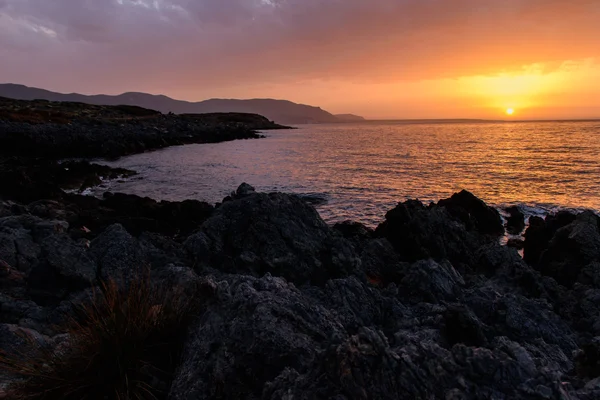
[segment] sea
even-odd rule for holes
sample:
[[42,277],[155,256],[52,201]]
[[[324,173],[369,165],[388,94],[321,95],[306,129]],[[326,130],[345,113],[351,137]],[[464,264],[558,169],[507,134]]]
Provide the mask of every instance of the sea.
[[437,122],[385,121],[344,124],[299,125],[295,130],[266,131],[264,139],[178,146],[122,158],[103,164],[135,170],[138,175],[126,180],[108,181],[95,190],[96,194],[106,191],[121,192],[170,201],[194,199],[215,203],[219,202],[244,182],[253,185],[258,191],[294,193],[313,203],[324,220],[329,223],[352,220],[374,227],[384,220],[386,212],[407,199],[418,199],[426,203],[437,201],[465,189],[502,211],[506,206],[519,205],[527,215],[543,215],[563,209],[586,209],[600,210],[600,121],[540,122]]

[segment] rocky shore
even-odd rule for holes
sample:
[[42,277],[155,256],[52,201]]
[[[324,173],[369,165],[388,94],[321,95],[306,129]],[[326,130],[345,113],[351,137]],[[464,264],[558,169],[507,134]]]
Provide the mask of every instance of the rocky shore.
[[[281,193],[257,193],[245,183],[216,207],[195,202],[169,203],[110,193],[101,200],[72,195],[25,204],[8,201],[0,203],[0,346],[8,353],[18,350],[21,358],[41,347],[55,356],[67,350],[73,333],[60,330],[77,305],[89,302],[108,280],[129,287],[141,276],[149,274],[152,285],[202,294],[200,308],[179,335],[183,346],[169,374],[147,373],[144,378],[156,399],[317,399],[598,399],[600,395],[600,218],[589,211],[578,215],[564,213],[531,221],[525,235],[525,260],[514,249],[498,244],[505,228],[497,211],[465,191],[430,206],[412,200],[397,205],[375,230],[350,222],[331,227],[325,224],[313,207],[295,196]],[[3,380],[5,393],[26,377],[8,369]]]
[[79,103],[51,102],[42,100],[22,101],[0,97],[0,156],[19,156],[52,158],[57,159],[75,157],[96,157],[113,158],[174,145],[217,142],[239,139],[249,139],[261,137],[256,130],[285,129],[290,128],[275,123],[259,115],[234,113],[167,115],[155,111],[133,106],[98,106]]

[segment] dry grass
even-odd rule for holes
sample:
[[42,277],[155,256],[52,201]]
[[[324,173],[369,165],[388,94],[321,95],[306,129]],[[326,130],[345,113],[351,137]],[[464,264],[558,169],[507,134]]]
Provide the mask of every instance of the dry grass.
[[198,309],[198,301],[180,291],[157,288],[147,278],[129,284],[128,290],[121,290],[114,281],[105,284],[90,303],[82,306],[66,327],[71,337],[66,345],[58,351],[40,346],[30,351],[19,354],[3,354],[0,358],[0,367],[19,380],[8,388],[7,398],[18,400],[93,400],[98,399],[143,400],[165,398],[169,383],[180,354],[183,334],[190,319]]

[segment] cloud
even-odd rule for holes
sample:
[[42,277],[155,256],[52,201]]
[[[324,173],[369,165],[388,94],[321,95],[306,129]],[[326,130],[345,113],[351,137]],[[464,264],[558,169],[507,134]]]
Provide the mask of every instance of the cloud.
[[[73,90],[97,91],[127,89],[175,91],[193,87],[201,91],[225,85],[327,79],[376,83],[410,80],[446,78],[519,70],[524,65],[555,62],[559,65],[565,60],[578,59],[600,55],[597,39],[600,35],[600,4],[595,0],[506,0],[501,2],[494,0],[51,0],[0,0],[0,56],[12,60],[0,70],[0,78],[23,82],[53,82],[55,87],[66,86]],[[37,47],[45,50],[29,54],[29,62],[17,52]]]

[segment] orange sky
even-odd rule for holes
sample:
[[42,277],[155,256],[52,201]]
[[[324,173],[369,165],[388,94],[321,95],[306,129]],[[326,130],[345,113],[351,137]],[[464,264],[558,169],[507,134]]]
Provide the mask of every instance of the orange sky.
[[[214,97],[247,98],[263,97],[280,98],[318,106],[335,113],[355,113],[371,118],[489,118],[544,119],[600,117],[600,1],[591,0],[319,0],[111,0],[88,2],[73,0],[0,0],[0,82],[13,82],[64,92],[117,94],[126,91],[143,91],[188,100],[201,100]],[[504,111],[512,107],[516,112],[509,118]]]

